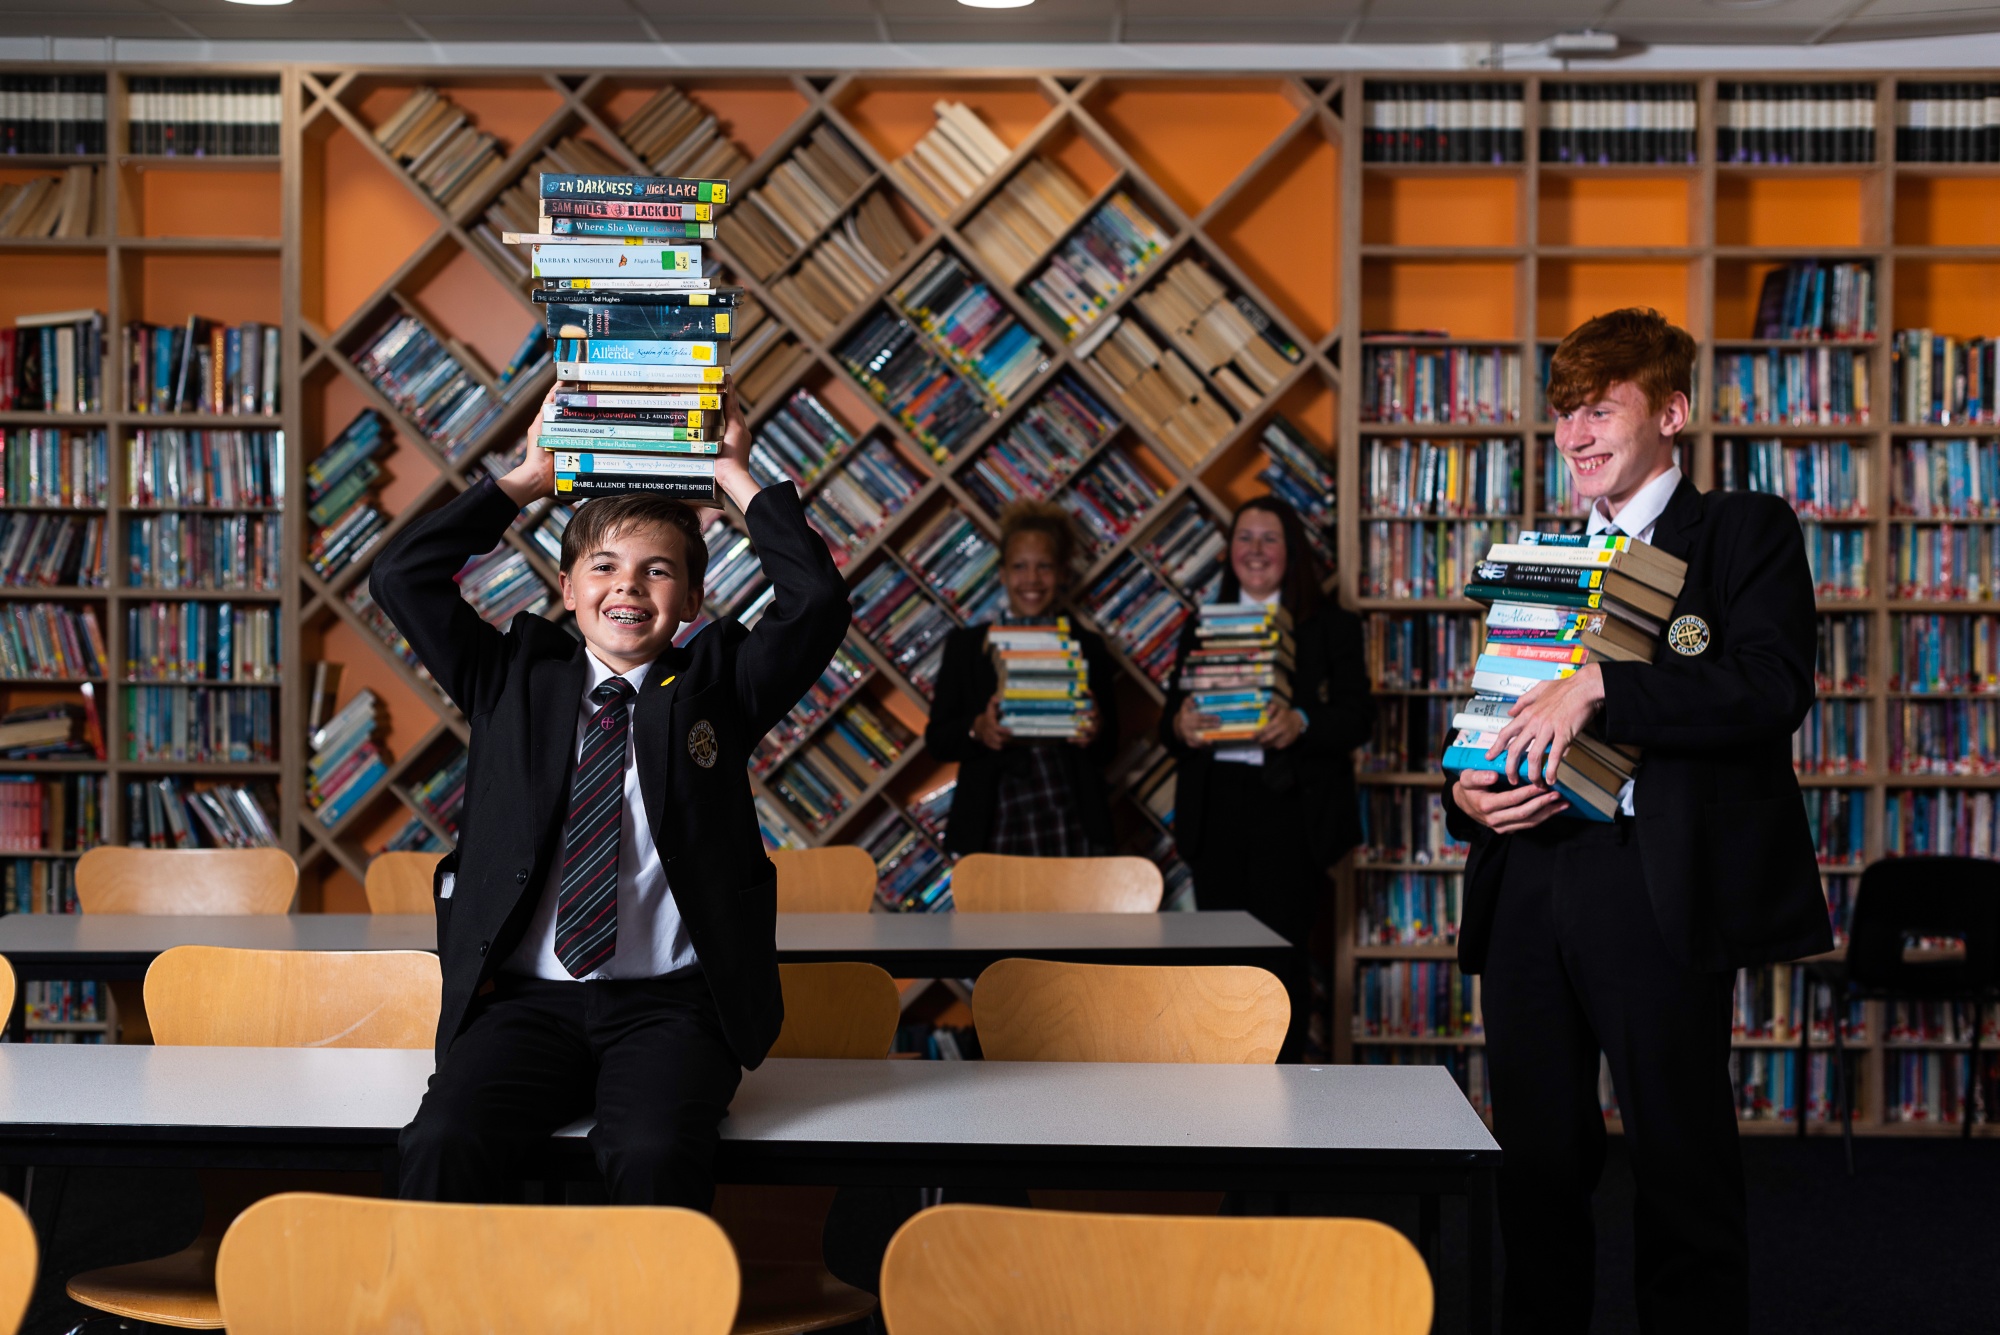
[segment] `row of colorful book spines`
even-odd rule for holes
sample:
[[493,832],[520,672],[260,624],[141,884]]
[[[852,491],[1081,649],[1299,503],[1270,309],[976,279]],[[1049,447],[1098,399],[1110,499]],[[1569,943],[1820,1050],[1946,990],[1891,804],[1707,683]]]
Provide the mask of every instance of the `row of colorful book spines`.
[[24,1019],[28,1024],[47,1023],[63,1024],[78,1023],[103,1023],[107,1018],[100,993],[100,986],[95,980],[36,980],[22,983]]
[[97,845],[109,839],[107,789],[108,779],[99,775],[48,776],[0,774],[0,853],[80,851]]
[[1353,1025],[1354,1037],[1435,1037],[1476,1036],[1484,1033],[1479,1001],[1480,981],[1461,973],[1454,961],[1358,961],[1355,971]]
[[125,760],[184,762],[261,762],[277,760],[274,690],[145,685],[124,690]]
[[21,505],[104,506],[111,472],[108,437],[103,429],[83,431],[72,428],[8,428],[0,432],[0,504]]
[[8,913],[71,914],[79,912],[74,883],[74,861],[15,857],[0,860],[0,906]]

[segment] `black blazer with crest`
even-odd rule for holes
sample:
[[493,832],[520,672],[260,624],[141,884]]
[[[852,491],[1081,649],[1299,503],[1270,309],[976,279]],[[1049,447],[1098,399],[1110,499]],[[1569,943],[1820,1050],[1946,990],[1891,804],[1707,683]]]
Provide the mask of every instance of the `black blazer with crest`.
[[[750,750],[810,688],[841,642],[851,615],[844,586],[822,540],[807,526],[795,489],[780,485],[760,492],[744,516],[774,597],[753,632],[731,619],[713,623],[656,663],[635,701],[634,746],[648,818],[675,901],[716,1001],[725,1036],[742,1066],[757,1067],[780,1030],[783,1012],[775,950],[776,871],[764,853],[747,776]],[[535,614],[517,615],[505,633],[484,622],[461,596],[453,577],[470,557],[492,550],[517,515],[517,506],[488,478],[404,530],[374,562],[369,589],[471,726],[466,793],[456,850],[441,861],[438,877],[455,876],[452,896],[435,900],[444,992],[436,1047],[441,1058],[460,1031],[471,998],[518,946],[560,841],[574,759],[578,703],[587,679],[586,648],[573,634]]]
[[[1635,828],[1655,917],[1669,953],[1689,967],[1710,972],[1791,959],[1831,949],[1832,936],[1802,795],[1792,767],[1791,738],[1815,701],[1816,618],[1814,588],[1797,517],[1781,497],[1753,492],[1700,491],[1683,479],[1656,525],[1652,545],[1688,563],[1686,581],[1668,621],[1686,631],[1677,650],[1667,635],[1653,664],[1605,663],[1601,732],[1608,741],[1643,748],[1634,791]],[[1461,969],[1476,974],[1484,968],[1494,908],[1510,837],[1495,835],[1457,809],[1446,789],[1447,825],[1456,837],[1471,841],[1458,948]]]

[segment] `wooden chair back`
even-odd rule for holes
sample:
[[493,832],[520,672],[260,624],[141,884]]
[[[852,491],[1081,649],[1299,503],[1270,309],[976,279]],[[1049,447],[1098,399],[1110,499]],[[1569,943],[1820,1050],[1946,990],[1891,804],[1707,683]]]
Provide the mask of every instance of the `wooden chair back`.
[[[8,1197],[0,1197],[0,1335],[15,1335],[21,1324],[36,1283],[39,1257],[37,1241],[32,1226],[20,1206]],[[11,986],[11,968],[7,976]]]
[[347,1335],[361,1331],[419,1331],[427,1335],[482,1335],[497,1331],[579,1335],[638,1329],[668,1335],[727,1335],[738,1306],[739,1281],[735,1256],[722,1230],[702,1213],[680,1208],[456,1205],[296,1193],[269,1197],[243,1212],[222,1241],[216,1272],[222,1316],[233,1335]]
[[1268,970],[1246,966],[1159,966],[1078,964],[1014,958],[996,961],[979,976],[971,998],[975,1025],[983,1055],[989,1060],[1259,1064],[1275,1062],[1291,1017],[1291,1003],[1282,982]]
[[295,861],[281,849],[224,849],[172,850],[103,845],[87,851],[78,860],[75,873],[77,897],[83,913],[198,916],[287,913],[299,878]]
[[1163,878],[1158,867],[1148,859],[1132,856],[1063,858],[1037,858],[978,853],[963,857],[952,870],[951,893],[958,912],[1157,912],[1163,898]]
[[1398,1231],[1375,1221],[1343,1218],[1218,1218],[1085,1214],[947,1204],[923,1211],[905,1223],[888,1246],[881,1275],[881,1302],[887,1327],[897,1335],[1037,1335],[1054,1330],[1096,1335],[1206,1335],[1218,1331],[1256,1331],[1263,1335],[1422,1335],[1431,1328],[1432,1285],[1421,1255]]
[[870,911],[877,885],[877,871],[873,858],[863,849],[845,844],[818,848],[773,850],[769,855],[777,869],[777,900],[779,913],[864,913]]
[[11,1021],[13,1005],[17,990],[17,979],[10,961],[0,956],[0,1018],[0,1023],[6,1023]]
[[189,945],[170,949],[157,956],[145,977],[144,998],[156,1042],[163,1045],[385,1048],[430,1048],[435,1042],[441,1004],[441,971],[438,957],[425,951],[266,951]]
[[783,964],[779,966],[784,1003],[784,1023],[769,1056],[785,1058],[883,1059],[889,1055],[901,1014],[900,995],[892,976],[876,965],[852,962]]
[[371,914],[430,914],[434,912],[433,882],[436,866],[444,855],[438,853],[397,851],[378,854],[367,866],[364,888]]

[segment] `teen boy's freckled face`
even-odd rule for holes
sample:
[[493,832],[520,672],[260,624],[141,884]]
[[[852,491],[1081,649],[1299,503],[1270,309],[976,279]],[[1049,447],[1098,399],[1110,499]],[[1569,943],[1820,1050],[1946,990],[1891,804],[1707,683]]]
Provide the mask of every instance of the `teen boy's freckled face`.
[[1649,410],[1644,392],[1631,382],[1617,382],[1608,387],[1596,400],[1556,417],[1556,444],[1571,469],[1577,495],[1590,502],[1603,496],[1615,510],[1661,470],[1662,420],[1677,413],[1685,417],[1685,402],[1678,395],[1658,413]]
[[669,646],[680,625],[698,615],[702,590],[687,583],[680,530],[651,524],[631,526],[608,536],[600,550],[582,555],[561,578],[564,607],[574,613],[585,642],[603,663],[621,672],[653,662]]
[[1002,580],[1012,613],[1017,616],[1036,617],[1049,612],[1061,587],[1063,571],[1059,570],[1054,542],[1044,532],[1024,531],[1015,534],[1006,545],[1002,567]]

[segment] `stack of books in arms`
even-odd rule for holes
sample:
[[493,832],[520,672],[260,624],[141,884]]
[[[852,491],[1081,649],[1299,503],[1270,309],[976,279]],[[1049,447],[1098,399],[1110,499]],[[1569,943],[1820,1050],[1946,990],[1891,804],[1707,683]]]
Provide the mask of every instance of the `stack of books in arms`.
[[844,568],[858,551],[896,514],[900,512],[923,486],[923,479],[885,439],[876,436],[855,455],[847,467],[831,476],[807,504],[807,520],[828,543],[836,566]]
[[503,241],[528,248],[532,275],[540,281],[531,298],[546,307],[546,333],[555,342],[559,391],[544,409],[540,446],[553,452],[558,495],[573,499],[640,491],[698,503],[715,504],[714,459],[719,454],[736,308],[742,289],[715,286],[705,274],[699,240],[714,237],[714,211],[730,201],[727,180],[544,173],[540,176],[539,230],[508,233]]
[[1073,341],[1161,255],[1172,238],[1122,190],[1114,194],[1083,226],[1065,240],[1043,271],[1026,286],[1023,295],[1068,339]]
[[330,829],[369,794],[386,773],[386,764],[373,739],[378,725],[376,696],[365,687],[309,738],[314,753],[308,763],[308,795],[317,821]]
[[[580,135],[570,135],[544,149],[539,157],[516,182],[499,193],[479,224],[478,231],[501,260],[523,280],[531,276],[530,256],[519,248],[507,246],[503,238],[508,232],[531,233],[542,231],[539,184],[541,173],[584,175],[617,175],[622,169],[620,163],[598,144]],[[577,229],[559,225],[550,230],[555,234],[566,234]],[[539,342],[540,330],[534,332]]]
[[1196,736],[1208,743],[1251,741],[1289,702],[1295,655],[1290,614],[1281,604],[1239,603],[1208,603],[1197,608],[1197,645],[1182,661],[1179,684],[1200,714],[1217,720],[1214,728],[1204,727]]
[[[1476,662],[1472,685],[1476,694],[1451,721],[1456,733],[1442,760],[1448,774],[1481,769],[1505,774],[1507,754],[1486,759],[1517,698],[1539,682],[1568,678],[1593,661],[1651,662],[1685,577],[1686,563],[1628,537],[1523,531],[1515,543],[1492,546],[1465,592],[1467,597],[1486,606],[1486,646]],[[1598,821],[1612,821],[1619,807],[1621,789],[1635,774],[1639,756],[1635,748],[1615,746],[1588,729],[1579,735],[1559,764],[1555,786],[1569,802],[1567,814]]]
[[0,411],[32,411],[74,413],[103,411],[104,315],[96,310],[81,309],[16,316],[12,329],[0,329]]
[[878,874],[877,899],[887,910],[899,912],[942,912],[953,906],[949,891],[951,865],[939,849],[891,807],[874,820],[854,842],[875,859]]
[[375,130],[374,138],[384,151],[397,160],[422,188],[452,213],[476,194],[502,165],[503,151],[495,137],[473,126],[468,113],[433,88],[423,86],[417,90]]
[[126,784],[125,832],[127,845],[161,848],[250,848],[279,846],[263,796],[242,784],[215,784],[183,792],[178,781],[170,776],[150,781],[136,781]]
[[129,402],[134,412],[276,416],[279,411],[280,329],[253,321],[233,328],[192,314],[182,326],[158,326],[135,322],[126,326],[125,344]]
[[376,457],[392,438],[382,417],[372,409],[363,409],[306,468],[308,517],[315,528],[307,559],[320,579],[328,579],[369,549],[389,522],[376,503],[375,488],[383,473]]
[[1001,727],[1017,738],[1067,740],[1079,736],[1094,708],[1084,656],[1066,618],[1043,625],[992,625],[987,632],[987,648],[995,667],[999,683]]

